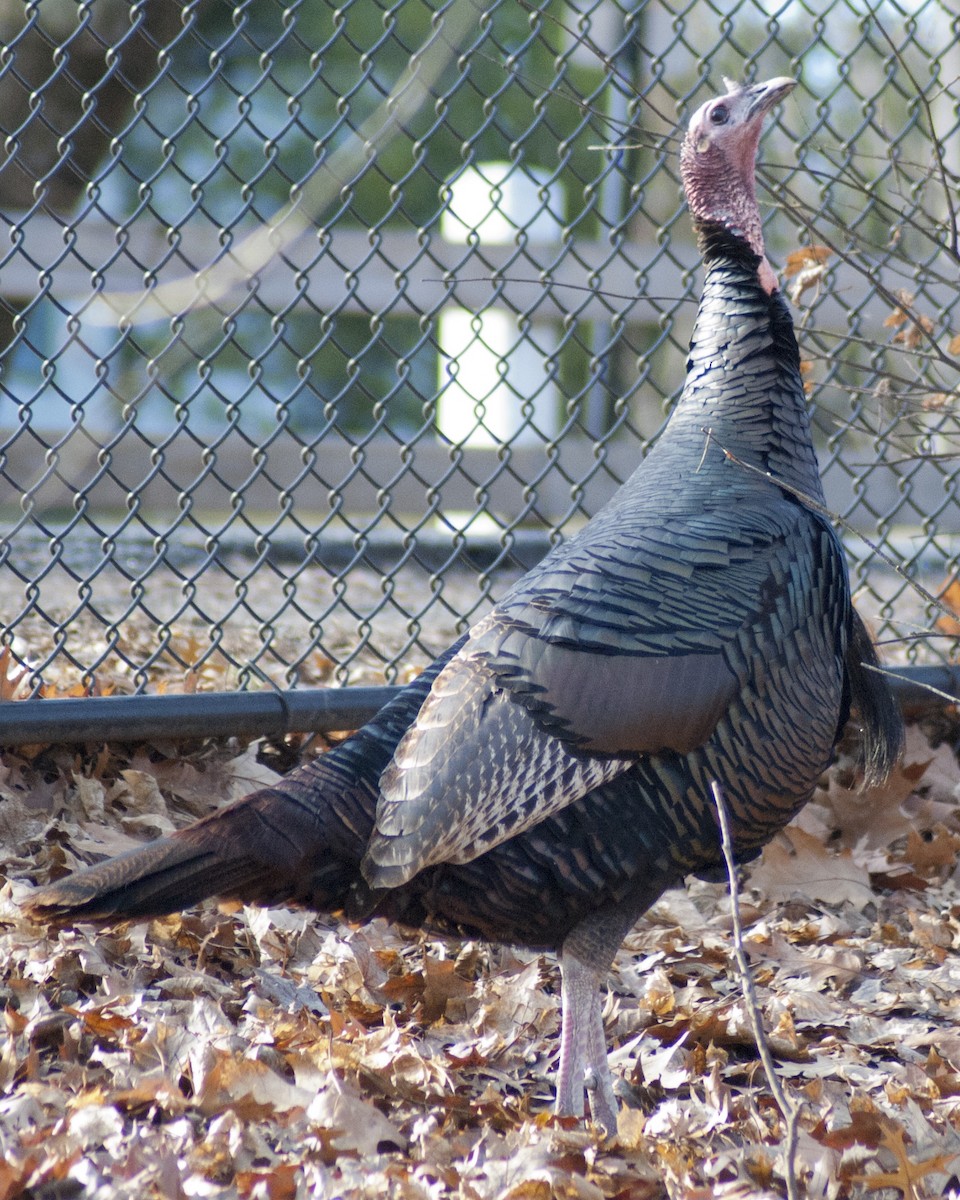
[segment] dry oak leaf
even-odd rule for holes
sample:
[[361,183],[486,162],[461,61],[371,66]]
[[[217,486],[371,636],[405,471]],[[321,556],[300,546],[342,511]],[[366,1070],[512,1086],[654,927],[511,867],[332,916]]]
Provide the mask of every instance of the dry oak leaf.
[[247,1197],[266,1197],[270,1200],[296,1200],[298,1193],[298,1181],[303,1172],[300,1164],[276,1163],[266,1171],[260,1170],[238,1171],[234,1176],[234,1183],[240,1196]]
[[354,1151],[364,1155],[373,1155],[394,1148],[405,1151],[408,1139],[376,1107],[365,1101],[344,1082],[334,1080],[313,1098],[307,1110],[307,1121],[333,1132],[332,1145],[339,1151]]
[[242,1120],[260,1120],[279,1112],[308,1108],[315,1099],[313,1093],[288,1082],[264,1063],[253,1059],[241,1058],[229,1052],[213,1051],[216,1061],[203,1078],[202,1084],[195,1098],[195,1102],[200,1111],[212,1117],[228,1109],[235,1111]]
[[831,852],[819,841],[801,828],[790,826],[765,848],[759,863],[750,876],[750,886],[757,889],[769,900],[785,900],[800,896],[806,899],[832,904],[850,903],[862,910],[873,898],[869,872],[855,861],[850,851]]
[[915,1164],[908,1156],[902,1130],[891,1121],[881,1118],[884,1127],[880,1139],[880,1145],[893,1153],[897,1161],[896,1170],[888,1172],[883,1171],[851,1176],[851,1182],[864,1184],[870,1190],[893,1188],[899,1190],[906,1200],[920,1200],[921,1195],[916,1186],[927,1175],[934,1173],[949,1173],[950,1164],[956,1156],[940,1153]]
[[446,1015],[448,1003],[465,1000],[474,993],[474,984],[457,973],[456,964],[453,960],[432,958],[426,955],[422,971],[409,972],[389,978],[380,990],[385,998],[392,1003],[400,1002],[408,1009],[418,1002],[421,1006],[421,1018],[427,1024],[432,1024]]
[[883,323],[884,327],[898,329],[909,319],[909,309],[915,299],[915,294],[903,289],[898,289],[895,294],[900,302],[900,306],[896,307],[885,319]]
[[902,344],[914,350],[924,342],[923,334],[931,335],[935,328],[933,320],[925,314],[914,314],[913,319],[909,327],[901,329],[894,335],[893,342],[897,344]]
[[943,606],[956,616],[942,613],[935,622],[937,630],[950,636],[960,636],[960,592],[960,578],[955,577],[945,583],[937,597]]
[[935,328],[933,320],[929,316],[916,312],[912,307],[916,298],[915,294],[900,288],[896,293],[899,304],[885,319],[883,323],[885,327],[897,330],[892,343],[904,345],[913,350],[924,341],[924,334],[931,335]]
[[820,245],[812,245],[792,252],[787,256],[784,272],[786,277],[794,280],[789,291],[790,298],[793,304],[797,305],[804,291],[820,283],[827,270],[826,264],[832,253],[830,248]]
[[904,851],[904,859],[920,872],[941,870],[955,865],[960,851],[960,835],[951,832],[938,822],[933,828],[928,838],[924,838],[914,829],[910,830],[906,847]]
[[[814,805],[828,830],[839,832],[842,845],[853,850],[856,859],[863,866],[879,866],[868,860],[870,851],[883,850],[914,832],[937,828],[956,818],[960,793],[960,766],[950,747],[944,744],[934,749],[918,726],[907,728],[904,758],[883,785],[867,790],[845,787],[832,775],[827,790],[817,794]],[[804,817],[804,827],[811,832],[816,832]]]
[[787,255],[784,273],[789,278],[796,276],[809,267],[825,263],[829,260],[833,252],[831,248],[820,244],[814,244],[794,250]]
[[16,699],[28,671],[13,655],[10,646],[6,644],[0,652],[0,700],[7,701]]
[[426,956],[424,962],[424,989],[422,999],[423,1010],[422,1015],[424,1021],[431,1024],[447,1014],[448,1004],[465,1000],[474,994],[474,983],[464,979],[456,972],[456,964],[453,960],[437,959]]

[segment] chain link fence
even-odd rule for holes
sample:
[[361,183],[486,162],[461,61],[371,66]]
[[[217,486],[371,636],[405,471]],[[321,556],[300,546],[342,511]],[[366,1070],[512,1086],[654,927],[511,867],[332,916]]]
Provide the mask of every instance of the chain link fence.
[[0,548],[7,692],[37,695],[281,688],[327,683],[401,681],[486,609],[521,570],[596,511],[635,465],[678,394],[701,276],[677,177],[678,129],[721,80],[794,74],[802,81],[761,145],[768,250],[794,296],[829,503],[843,521],[864,614],[901,660],[944,661],[954,643],[928,637],[935,618],[906,577],[936,592],[957,570],[958,177],[960,173],[960,21],[948,3],[653,3],[436,0],[349,0],[345,5],[209,0],[172,4],[47,1],[0,7],[0,226]]

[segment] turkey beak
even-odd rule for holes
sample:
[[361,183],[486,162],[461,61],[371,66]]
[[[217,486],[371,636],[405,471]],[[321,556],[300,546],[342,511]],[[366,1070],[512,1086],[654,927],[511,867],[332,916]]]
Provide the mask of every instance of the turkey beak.
[[754,85],[746,89],[749,105],[747,120],[752,121],[756,118],[764,115],[792,91],[798,81],[789,77],[778,77],[762,83]]

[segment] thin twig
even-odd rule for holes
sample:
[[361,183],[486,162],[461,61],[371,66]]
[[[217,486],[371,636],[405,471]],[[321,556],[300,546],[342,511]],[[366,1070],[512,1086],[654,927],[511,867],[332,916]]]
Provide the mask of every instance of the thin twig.
[[[835,168],[834,173],[819,171],[805,165],[805,172],[813,179],[824,180],[832,184],[842,184],[860,196],[870,193],[871,204],[889,218],[893,224],[914,232],[926,240],[938,245],[935,219],[921,207],[921,215],[929,220],[929,225],[923,223],[908,210],[904,197],[895,191],[894,196],[899,196],[901,202],[899,206],[870,190],[870,182],[851,175],[852,163],[838,157],[835,151],[825,147],[819,147],[820,151]],[[824,216],[855,241],[860,252],[871,251],[888,259],[892,248],[889,242],[881,243],[867,236],[860,230],[854,231],[838,220],[838,215],[845,209],[855,210],[853,205],[834,199],[832,212],[806,207],[817,217]],[[927,277],[933,276],[938,282],[949,283],[947,276],[926,264]],[[895,261],[887,261],[886,265],[897,270],[907,278],[913,278],[906,264],[902,268]],[[788,165],[764,162],[764,169],[790,170]],[[894,164],[898,169],[903,163],[898,158]],[[844,181],[841,171],[849,177]]]
[[919,337],[928,345],[932,358],[955,370],[958,361],[942,350],[932,333],[925,328],[920,318],[904,300],[893,293],[877,277],[871,264],[859,262],[857,256],[846,251],[826,235],[821,227],[817,228],[804,212],[805,204],[795,191],[782,181],[779,185],[780,195],[788,198],[789,204],[782,199],[779,206],[807,229],[819,242],[863,277],[878,295],[888,303],[893,311],[902,311],[913,328],[917,330]]
[[[560,99],[572,104],[582,112],[587,113],[610,126],[638,133],[648,132],[636,128],[633,122],[616,118],[591,104],[568,87],[549,82],[531,73],[517,68],[515,64],[516,55],[509,55],[506,60],[498,56],[474,47],[470,53],[501,68],[513,78]],[[665,150],[667,142],[681,140],[676,133],[650,134],[651,141],[633,146],[619,145],[601,148],[611,150],[648,149],[660,152]],[[618,75],[619,82],[626,86],[633,98],[638,98],[635,88],[625,77]],[[577,41],[584,40],[561,24],[562,28]],[[537,10],[530,9],[540,16],[550,16]],[[589,37],[585,44],[592,49]],[[654,110],[661,119],[666,120],[660,113]],[[588,149],[598,149],[592,146]]]
[[710,784],[720,823],[722,849],[728,877],[735,958],[740,976],[741,988],[760,1059],[766,1075],[769,1090],[780,1110],[786,1126],[784,1174],[788,1200],[801,1200],[796,1172],[796,1159],[799,1131],[799,1117],[803,1106],[788,1099],[777,1074],[760,1011],[749,962],[745,951],[739,903],[737,872],[726,804],[721,785],[715,780]]
[[[614,58],[606,54],[595,40],[585,30],[575,31],[562,20],[553,14],[538,8],[528,0],[519,0],[520,7],[560,28],[573,40],[588,48],[607,71],[613,76],[631,93],[671,129],[676,128],[676,119],[660,110],[650,98],[637,92],[635,83],[620,68]],[[678,134],[664,134],[664,140],[682,141],[682,136]]]
[[915,89],[917,96],[926,116],[934,155],[946,206],[950,217],[950,243],[948,249],[956,262],[960,256],[957,216],[953,201],[951,184],[943,157],[942,144],[936,133],[932,109],[928,98],[923,88],[911,70],[907,61],[879,18],[876,9],[867,4],[867,9],[891,49],[899,65],[906,75]]
[[[947,453],[930,453],[922,451],[918,451],[899,458],[885,458],[883,465],[889,467],[915,463],[919,461],[930,462],[951,462],[960,458],[960,451]],[[868,461],[852,462],[848,465],[855,467],[868,467],[876,465]]]
[[545,272],[542,277],[530,278],[502,275],[495,272],[487,276],[421,277],[421,282],[441,284],[451,288],[464,284],[488,284],[495,287],[501,284],[522,285],[533,285],[542,287],[559,288],[585,292],[604,299],[622,300],[634,303],[651,302],[673,305],[691,303],[696,303],[695,298],[686,296],[652,295],[645,293],[622,294],[598,289],[589,285],[583,285],[557,280]]
[[[877,339],[834,331],[822,326],[806,326],[806,333],[820,337],[830,337],[847,344],[864,346],[872,350],[883,349],[917,360],[925,366],[940,362],[940,357],[917,346],[910,346],[903,343],[882,342]],[[866,370],[876,369],[868,366],[852,362],[847,365],[857,369]],[[916,381],[906,381],[914,384]]]
[[[906,644],[912,642],[928,641],[937,639],[956,642],[960,635],[953,633],[939,632],[935,630],[919,630],[921,631],[884,638],[879,638],[874,641],[877,646]],[[892,619],[896,622],[896,618]]]
[[728,461],[741,468],[764,478],[777,487],[793,496],[805,506],[830,521],[840,525],[855,535],[878,557],[898,575],[919,595],[943,615],[953,618],[957,615],[919,583],[908,575],[901,565],[875,543],[854,527],[852,523],[803,491],[778,478],[771,472],[744,461],[723,446],[716,438],[711,428],[703,428],[707,441],[714,440]]
[[[915,685],[945,701],[952,706],[957,704],[958,697],[927,682],[917,681]],[[903,678],[895,668],[887,668],[877,664],[862,663],[864,669],[889,678]]]

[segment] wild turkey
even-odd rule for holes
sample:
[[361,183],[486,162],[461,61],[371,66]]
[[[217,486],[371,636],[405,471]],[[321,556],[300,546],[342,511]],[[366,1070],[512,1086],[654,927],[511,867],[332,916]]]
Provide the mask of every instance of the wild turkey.
[[177,910],[212,894],[263,903],[290,901],[356,918],[374,915],[559,951],[563,994],[557,1111],[582,1115],[586,1084],[595,1121],[614,1129],[617,1112],[602,1027],[600,985],[626,932],[651,903],[690,872],[714,872],[722,862],[710,783],[720,783],[730,809],[738,860],[747,862],[804,804],[827,765],[852,706],[860,714],[867,781],[883,780],[901,751],[900,716],[881,675],[864,667],[876,662],[868,634],[852,608],[843,549],[819,506],[823,498],[809,428],[791,318],[764,253],[754,179],[755,156],[764,117],[795,83],[782,77],[712,99],[694,114],[681,151],[681,169],[707,272],[681,400],[655,447],[606,507],[578,534],[546,556],[487,616],[349,741],[286,779],[151,845],[86,869],[30,896],[32,914],[56,922],[136,918]]

